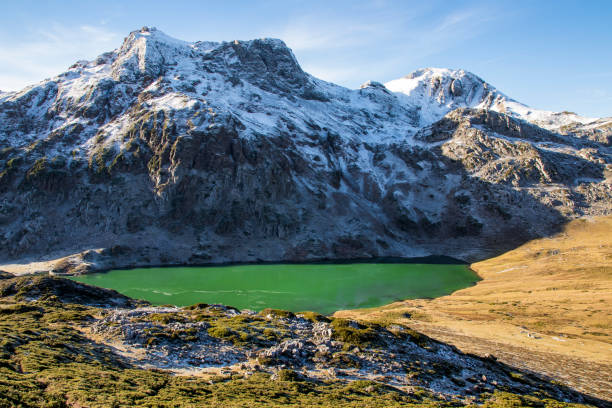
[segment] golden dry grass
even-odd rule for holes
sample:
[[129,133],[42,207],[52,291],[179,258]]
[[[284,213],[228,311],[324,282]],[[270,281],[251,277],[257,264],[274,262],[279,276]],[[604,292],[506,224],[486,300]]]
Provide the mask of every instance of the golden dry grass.
[[558,378],[578,389],[612,399],[612,323],[612,216],[571,221],[561,233],[552,237],[534,240],[500,256],[470,265],[483,278],[476,285],[434,300],[411,300],[395,303],[379,308],[336,312],[336,316],[372,320],[396,321],[406,324],[435,338],[452,343],[467,352],[496,355],[500,360]]

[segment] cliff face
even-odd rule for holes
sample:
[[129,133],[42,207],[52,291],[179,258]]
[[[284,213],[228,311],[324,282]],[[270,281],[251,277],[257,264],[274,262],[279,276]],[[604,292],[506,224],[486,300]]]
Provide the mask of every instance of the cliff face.
[[78,62],[65,73],[15,93],[0,94],[0,260],[7,262],[28,257],[62,256],[91,249],[108,248],[85,256],[105,265],[192,263],[444,254],[472,261],[506,250],[526,240],[552,232],[566,220],[586,215],[609,214],[612,206],[609,176],[612,168],[609,119],[585,119],[572,114],[534,111],[507,97],[471,73],[427,68],[386,85],[370,81],[354,91],[319,80],[302,71],[291,51],[279,40],[184,43],[151,28],[130,33],[121,47],[90,62]]

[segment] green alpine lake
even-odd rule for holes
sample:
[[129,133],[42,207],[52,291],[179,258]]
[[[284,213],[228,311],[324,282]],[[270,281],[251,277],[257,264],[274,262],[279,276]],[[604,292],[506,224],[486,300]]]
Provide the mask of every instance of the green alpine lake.
[[314,311],[324,314],[330,314],[338,310],[381,306],[402,299],[439,297],[468,286],[479,280],[478,276],[465,265],[452,264],[370,263],[348,264],[265,264],[207,267],[171,267],[119,270],[72,277],[77,281],[105,288],[114,289],[123,294],[134,298],[146,300],[156,305],[169,304],[184,306],[200,303],[231,305],[240,309],[261,310],[265,308],[274,308],[295,311]]

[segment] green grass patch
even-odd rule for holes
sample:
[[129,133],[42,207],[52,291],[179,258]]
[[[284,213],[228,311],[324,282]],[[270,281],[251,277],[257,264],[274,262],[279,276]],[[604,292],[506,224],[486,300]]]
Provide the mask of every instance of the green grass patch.
[[332,338],[347,344],[349,346],[355,346],[365,348],[378,343],[379,339],[377,332],[372,326],[367,326],[363,323],[360,323],[345,319],[339,318],[334,318],[331,323],[332,331]]

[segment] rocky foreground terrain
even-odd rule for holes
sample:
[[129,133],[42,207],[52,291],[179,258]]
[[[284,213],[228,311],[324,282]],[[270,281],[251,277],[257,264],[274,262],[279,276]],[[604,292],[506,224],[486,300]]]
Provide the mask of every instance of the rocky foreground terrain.
[[585,405],[610,406],[607,402],[583,395],[563,385],[498,362],[494,357],[482,358],[463,353],[454,347],[438,342],[398,324],[361,323],[346,319],[330,318],[310,312],[298,314],[277,310],[265,310],[258,313],[217,305],[196,305],[184,308],[152,307],[109,290],[96,288],[64,279],[43,276],[14,278],[4,273],[0,285],[0,406],[106,407],[113,406],[261,406],[297,405],[302,406],[406,406],[423,407],[480,406],[576,407]]
[[216,43],[179,41],[147,27],[130,34],[119,48],[90,61],[79,61],[62,74],[17,92],[0,93],[0,264],[68,257],[51,270],[81,272],[122,266],[230,262],[331,259],[442,254],[473,262],[498,254],[532,238],[552,233],[568,220],[585,215],[603,215],[611,213],[612,119],[584,118],[569,112],[556,113],[534,110],[509,98],[475,75],[461,70],[423,69],[385,85],[371,81],[354,91],[317,79],[303,71],[283,41],[269,39]]

